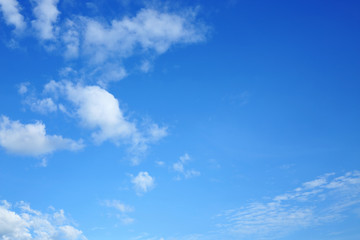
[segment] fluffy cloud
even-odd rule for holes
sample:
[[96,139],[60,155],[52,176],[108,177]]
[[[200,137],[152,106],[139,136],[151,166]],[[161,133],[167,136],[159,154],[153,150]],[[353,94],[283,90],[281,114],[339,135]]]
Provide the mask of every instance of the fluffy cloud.
[[83,148],[81,141],[76,141],[69,139],[56,135],[47,135],[44,124],[40,122],[29,124],[23,124],[18,121],[13,121],[5,116],[0,116],[0,145],[8,151],[12,153],[23,155],[29,155],[36,156],[51,153],[57,150],[69,150],[73,151]]
[[124,143],[130,145],[129,149],[134,164],[138,163],[139,159],[146,151],[149,144],[159,140],[167,135],[166,128],[162,128],[155,124],[147,124],[147,126],[142,132],[137,128],[136,124],[127,119],[120,107],[117,99],[110,93],[104,89],[98,86],[85,86],[78,84],[76,85],[70,82],[60,82],[50,81],[45,87],[45,92],[55,95],[63,95],[67,100],[71,102],[74,108],[75,114],[80,120],[81,124],[85,127],[93,130],[92,136],[95,142],[99,144],[107,140],[109,140],[117,144]]
[[219,216],[224,218],[224,222],[219,225],[224,232],[246,239],[274,239],[300,229],[335,221],[339,221],[344,218],[344,213],[351,207],[360,204],[360,172],[354,171],[339,177],[333,177],[335,174],[327,174],[316,179],[305,183],[300,187],[290,192],[275,197],[272,201],[266,202],[256,202],[249,204],[237,209],[228,210]]
[[151,190],[154,186],[154,178],[150,176],[148,172],[139,172],[139,173],[136,177],[132,177],[132,182],[136,191],[139,195],[143,193],[145,193]]
[[35,0],[36,5],[34,9],[33,10],[34,16],[35,14],[36,19],[32,21],[32,25],[35,30],[37,30],[38,34],[38,35],[41,39],[46,40],[54,39],[55,37],[55,29],[54,24],[56,23],[58,16],[60,13],[57,8],[57,6],[58,0]]
[[139,47],[143,50],[153,50],[159,54],[163,53],[168,50],[171,45],[178,43],[192,43],[204,40],[205,28],[199,24],[195,24],[195,13],[191,11],[183,14],[160,12],[153,9],[142,9],[134,18],[125,17],[121,20],[113,20],[110,25],[106,25],[91,19],[86,20],[85,38],[84,43],[87,53],[91,54],[97,62],[103,61],[110,57],[126,57],[132,54],[135,49]]
[[2,12],[5,20],[8,25],[13,25],[17,31],[23,31],[26,26],[26,22],[25,24],[24,18],[20,13],[20,7],[17,1],[15,0],[0,0],[0,9]]
[[[81,231],[68,224],[68,222],[64,214],[63,210],[49,214],[44,214],[38,211],[31,209],[29,205],[23,202],[16,204],[17,208],[13,209],[11,205],[6,201],[2,201],[0,205],[0,239],[7,240],[57,240],[61,239],[72,240],[86,240],[86,238]],[[59,215],[63,216],[59,222]]]
[[81,121],[82,125],[88,128],[97,130],[92,135],[96,142],[100,143],[106,140],[112,140],[116,142],[123,139],[132,139],[133,142],[140,142],[138,131],[135,125],[127,120],[126,120],[122,111],[119,106],[119,102],[114,96],[104,89],[98,86],[89,86],[75,85],[69,82],[58,82],[52,81],[44,87],[47,92],[59,93],[64,95],[68,100],[74,104],[76,113]]
[[[47,49],[56,50],[67,59],[76,59],[83,63],[82,71],[88,80],[94,81],[103,86],[112,81],[117,81],[127,76],[128,71],[124,67],[125,58],[141,55],[146,55],[146,61],[142,56],[137,65],[136,69],[147,73],[151,68],[153,63],[148,60],[164,53],[172,46],[180,44],[189,44],[204,41],[208,28],[197,19],[197,11],[190,9],[174,12],[149,8],[144,8],[139,10],[136,15],[131,17],[125,16],[100,22],[98,18],[92,18],[75,14],[70,18],[59,18],[60,12],[57,7],[59,0],[34,0],[33,14],[36,18],[31,21],[32,29],[27,36],[35,35],[39,39],[46,41],[43,45]],[[24,18],[19,12],[20,7],[16,0],[0,0],[0,6],[7,24],[15,26],[17,30],[24,29],[26,25]]]
[[[184,168],[184,166],[187,162],[191,160],[190,156],[186,153],[184,155],[179,157],[179,161],[175,162],[173,165],[173,170],[174,170],[182,175],[183,175],[183,177],[187,179],[192,177],[199,176],[200,174],[200,172],[192,169],[188,170]],[[179,175],[177,178],[179,180],[181,179]]]

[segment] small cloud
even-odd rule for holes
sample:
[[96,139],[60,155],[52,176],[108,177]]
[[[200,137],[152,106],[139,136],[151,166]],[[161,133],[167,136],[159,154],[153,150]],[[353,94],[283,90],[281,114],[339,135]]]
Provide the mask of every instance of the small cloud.
[[134,209],[130,206],[126,205],[121,202],[117,200],[106,200],[102,202],[102,206],[103,205],[107,207],[113,208],[121,212],[121,213],[125,213],[134,211]]
[[151,65],[150,61],[143,61],[140,67],[140,70],[145,73],[149,72],[152,66]]
[[23,82],[25,83],[21,83],[18,88],[18,93],[22,95],[27,93],[28,91],[28,86],[31,84],[28,82]]
[[51,98],[39,99],[31,99],[29,98],[26,102],[29,106],[30,104],[30,109],[35,112],[38,112],[44,114],[55,112],[58,110],[58,107]]
[[3,148],[12,153],[23,155],[38,156],[48,154],[58,150],[68,150],[75,151],[83,148],[84,146],[81,140],[77,141],[70,139],[64,138],[58,135],[47,135],[44,124],[40,122],[25,124],[23,124],[18,121],[13,121],[5,116],[0,116],[0,144]]
[[47,167],[48,163],[47,158],[46,159],[45,157],[41,159],[41,163],[40,161],[38,165],[40,167]]
[[165,162],[161,161],[156,161],[155,163],[159,166],[164,166],[165,164]]
[[112,214],[110,214],[115,216],[120,220],[122,224],[126,225],[130,224],[134,222],[134,219],[128,216],[127,213],[135,211],[134,210],[134,208],[121,202],[117,200],[105,200],[101,202],[101,205],[111,208],[115,209],[118,213]]
[[131,182],[133,183],[136,193],[140,195],[149,191],[154,188],[154,178],[150,176],[148,172],[139,172],[139,173],[136,177],[132,177],[132,178]]
[[[187,179],[201,175],[200,174],[200,172],[192,169],[189,170],[185,169],[184,165],[189,161],[191,160],[190,156],[186,153],[184,155],[179,157],[179,161],[174,163],[172,167],[174,171],[178,172],[180,174],[186,179]],[[181,179],[179,175],[176,179],[179,180]]]

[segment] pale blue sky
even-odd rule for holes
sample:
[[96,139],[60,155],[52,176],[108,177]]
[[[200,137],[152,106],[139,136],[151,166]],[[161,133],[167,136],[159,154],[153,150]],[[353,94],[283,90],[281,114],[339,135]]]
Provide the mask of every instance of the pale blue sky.
[[0,0],[0,240],[210,240],[227,239],[360,240],[360,93],[360,29],[360,4],[356,1],[235,1],[146,1]]

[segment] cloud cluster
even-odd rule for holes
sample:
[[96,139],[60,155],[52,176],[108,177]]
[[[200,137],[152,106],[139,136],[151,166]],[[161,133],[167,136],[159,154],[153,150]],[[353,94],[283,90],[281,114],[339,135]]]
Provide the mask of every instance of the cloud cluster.
[[276,239],[293,231],[312,226],[340,220],[344,217],[343,213],[351,207],[360,204],[360,172],[354,171],[339,177],[334,177],[334,174],[327,174],[309,182],[302,184],[302,186],[292,191],[275,197],[272,201],[266,202],[254,202],[238,209],[229,210],[218,216],[224,218],[224,222],[219,225],[223,232],[247,239],[261,238],[264,239]]
[[2,201],[0,205],[0,239],[7,240],[58,240],[62,239],[71,240],[85,240],[87,239],[82,232],[71,225],[64,214],[63,210],[58,211],[50,214],[44,213],[31,209],[29,205],[23,202],[16,204],[16,208],[12,207],[11,204],[6,201]]
[[[154,123],[150,123],[139,126],[124,115],[124,111],[120,108],[118,100],[104,88],[109,82],[119,80],[127,76],[128,72],[124,66],[125,59],[135,56],[140,56],[140,64],[135,64],[140,71],[147,72],[151,67],[151,59],[165,52],[172,46],[179,44],[187,44],[200,42],[205,40],[207,27],[198,21],[196,11],[192,9],[172,12],[164,9],[150,8],[142,8],[135,14],[131,16],[121,16],[101,22],[99,18],[92,18],[82,15],[71,15],[61,14],[58,4],[59,0],[34,0],[32,6],[32,15],[24,17],[20,11],[22,6],[15,0],[0,0],[0,9],[7,25],[13,25],[17,29],[26,29],[26,34],[18,35],[17,38],[33,36],[39,39],[46,49],[63,55],[68,60],[77,61],[79,69],[72,71],[82,76],[67,76],[68,81],[51,82],[45,86],[46,97],[39,98],[29,92],[29,83],[21,84],[18,92],[25,98],[24,103],[28,105],[32,111],[44,114],[61,111],[79,120],[80,125],[92,131],[92,139],[98,144],[108,140],[118,145],[126,144],[133,163],[137,164],[147,150],[149,145],[159,140],[167,135],[167,129]],[[58,136],[50,136],[46,135],[44,124],[40,123],[24,125],[17,124],[1,128],[9,134],[17,134],[21,129],[21,135],[30,136],[22,140],[16,136],[1,136],[2,146],[10,151],[34,155],[40,155],[52,152],[58,149],[71,149],[80,148],[80,144]],[[27,130],[32,126],[38,130],[34,133]],[[187,171],[186,176],[196,175],[198,173]],[[20,141],[20,145],[16,147],[12,141]],[[66,101],[66,103],[59,102],[59,98]],[[40,140],[32,143],[33,138]],[[30,145],[24,151],[26,143]]]
[[[139,70],[146,72],[150,69],[152,56],[163,54],[173,45],[195,43],[204,41],[208,30],[206,26],[197,20],[197,11],[190,9],[174,12],[152,8],[144,8],[139,10],[135,16],[123,16],[105,21],[81,15],[73,15],[69,17],[62,17],[61,12],[58,8],[58,0],[34,0],[33,15],[25,17],[20,13],[21,5],[15,0],[0,0],[0,9],[7,25],[15,26],[18,33],[27,32],[23,36],[32,36],[37,37],[47,50],[56,51],[67,59],[78,60],[84,63],[83,71],[86,72],[87,78],[91,79],[101,85],[105,85],[111,81],[117,81],[128,75],[124,65],[124,59],[137,55],[142,55]],[[32,19],[28,24],[25,19]]]
[[31,123],[27,124],[23,124],[18,121],[13,121],[5,116],[0,116],[0,146],[4,148],[8,151],[15,154],[37,156],[51,153],[58,150],[69,150],[73,151],[78,150],[84,147],[81,141],[76,141],[69,139],[63,137],[58,135],[47,135],[44,124],[40,122]]

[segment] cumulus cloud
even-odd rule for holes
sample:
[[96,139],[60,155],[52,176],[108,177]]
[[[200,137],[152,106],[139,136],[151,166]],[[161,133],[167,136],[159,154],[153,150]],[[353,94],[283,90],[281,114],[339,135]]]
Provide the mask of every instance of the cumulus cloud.
[[121,20],[112,20],[110,26],[91,19],[86,19],[86,25],[84,45],[87,53],[92,55],[95,62],[102,62],[111,57],[122,58],[131,55],[136,48],[144,50],[154,50],[156,53],[161,54],[168,50],[171,45],[178,43],[192,43],[204,40],[206,31],[204,26],[195,23],[195,13],[191,11],[181,14],[162,12],[152,9],[142,9],[134,18],[125,17]]
[[134,211],[133,210],[133,208],[129,206],[124,204],[121,202],[117,200],[106,200],[102,202],[104,206],[114,208],[119,211],[123,213],[130,212]]
[[[189,169],[185,169],[184,165],[188,163],[187,162],[191,160],[190,156],[186,153],[184,155],[179,157],[179,161],[175,162],[172,167],[173,167],[173,170],[177,172],[187,179],[190,178],[201,175],[200,174],[200,172],[192,169],[188,170]],[[179,175],[177,178],[179,180],[181,179]]]
[[282,236],[294,231],[312,226],[336,221],[340,221],[345,217],[345,213],[349,208],[360,204],[360,172],[354,171],[339,177],[334,177],[334,174],[327,174],[316,179],[302,184],[301,187],[287,193],[274,197],[272,201],[264,202],[254,202],[237,209],[228,210],[218,216],[225,219],[219,226],[223,232],[246,239],[277,239]]
[[122,110],[119,105],[119,101],[110,93],[99,86],[94,85],[86,86],[79,84],[74,84],[70,82],[60,82],[50,81],[45,87],[45,92],[55,95],[63,95],[66,99],[72,103],[76,115],[84,127],[93,130],[92,137],[96,143],[100,144],[105,141],[109,140],[118,145],[122,143],[129,145],[128,151],[132,156],[133,163],[137,164],[142,155],[146,152],[149,144],[157,141],[166,136],[167,132],[165,127],[161,128],[155,123],[147,124],[144,130],[140,130],[135,123],[126,118]]
[[32,21],[32,25],[33,27],[37,32],[40,39],[45,40],[50,40],[55,38],[55,32],[56,30],[54,24],[56,23],[58,16],[60,13],[57,7],[58,0],[35,0],[36,5],[33,10],[34,16],[35,14],[36,19]]
[[[45,240],[43,239],[52,240],[62,239],[71,240],[86,240],[86,238],[81,231],[70,225],[64,214],[63,210],[52,213],[44,213],[31,209],[29,205],[23,202],[16,204],[17,208],[13,208],[7,201],[3,201],[0,204],[0,239],[7,240]],[[62,221],[57,220],[59,214],[63,216]]]
[[21,31],[25,29],[26,25],[24,18],[20,13],[20,8],[19,3],[15,0],[0,0],[0,9],[3,14],[5,20],[8,25],[11,25],[15,27],[16,31]]
[[106,140],[112,140],[115,142],[122,140],[132,139],[132,141],[137,142],[141,140],[137,129],[134,123],[132,123],[125,118],[122,110],[120,109],[118,100],[114,96],[104,89],[98,86],[91,86],[75,85],[70,82],[58,82],[52,81],[45,86],[45,91],[50,92],[63,94],[67,100],[74,104],[76,113],[80,120],[83,126],[91,129],[95,129],[95,132],[91,135],[98,144]]
[[132,182],[137,193],[140,195],[149,191],[154,187],[154,182],[155,182],[154,178],[150,176],[148,172],[139,172],[138,176],[132,177]]
[[23,124],[18,121],[13,121],[5,116],[0,116],[0,145],[9,152],[22,155],[26,155],[37,156],[51,153],[58,150],[69,150],[74,151],[83,148],[83,145],[81,141],[76,141],[69,139],[56,135],[48,135],[46,132],[44,123],[38,122],[27,124]]

